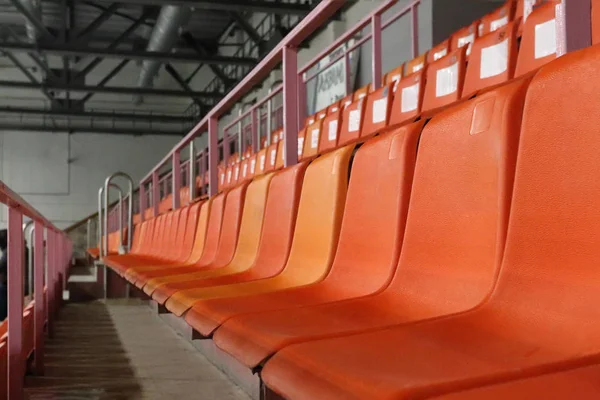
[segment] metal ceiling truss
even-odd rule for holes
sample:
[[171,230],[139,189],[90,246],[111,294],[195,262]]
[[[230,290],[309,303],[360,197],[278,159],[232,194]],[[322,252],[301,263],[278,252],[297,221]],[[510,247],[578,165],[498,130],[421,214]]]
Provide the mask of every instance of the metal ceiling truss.
[[[88,0],[56,0],[64,16],[61,28],[57,31],[49,31],[36,14],[19,0],[9,0],[24,17],[29,25],[38,31],[37,40],[26,42],[9,26],[0,26],[1,30],[9,34],[0,36],[0,55],[5,54],[29,81],[18,82],[0,79],[0,87],[30,90],[40,90],[52,105],[52,109],[18,108],[0,108],[0,117],[10,115],[38,115],[43,117],[43,125],[34,125],[29,121],[21,123],[6,123],[0,120],[0,129],[40,130],[84,130],[88,132],[119,133],[139,135],[151,133],[158,134],[181,135],[184,128],[150,130],[146,128],[115,126],[114,121],[121,120],[140,121],[165,124],[189,124],[191,116],[157,116],[150,113],[140,114],[84,111],[84,104],[97,93],[150,96],[187,97],[193,100],[203,113],[239,80],[229,75],[224,66],[253,67],[258,61],[257,57],[239,56],[224,56],[216,54],[220,43],[205,43],[188,33],[181,35],[183,50],[172,52],[149,51],[137,49],[125,50],[120,46],[131,43],[131,36],[142,25],[154,28],[154,23],[148,20],[157,13],[157,6],[178,5],[226,12],[231,18],[231,24],[236,25],[261,49],[265,42],[256,29],[246,19],[244,13],[258,12],[277,15],[305,15],[311,10],[311,4],[256,0],[247,1],[237,0],[126,0],[109,3],[98,3]],[[182,90],[105,86],[133,60],[152,60],[164,63],[167,72]],[[131,25],[105,47],[90,47],[102,25],[114,16],[132,21]],[[194,91],[188,84],[203,65],[207,65],[222,85],[203,91]],[[101,13],[86,26],[75,31],[75,3],[80,3],[97,9]],[[84,79],[105,59],[117,59],[122,60],[95,85],[83,85]],[[14,54],[26,53],[46,78],[40,82]],[[198,64],[196,70],[185,80],[171,63],[189,63]],[[60,56],[63,60],[63,71],[51,69],[46,62],[46,55]],[[122,10],[123,4],[138,4],[144,7],[140,17],[130,15]],[[69,117],[80,117],[99,120],[105,119],[104,124],[83,126],[80,121],[72,122]],[[71,93],[86,93],[80,99],[71,99]],[[65,98],[57,98],[53,91],[63,91]],[[95,57],[84,65],[85,57]],[[107,124],[106,120],[113,121],[113,125]],[[68,118],[58,122],[56,118]]]

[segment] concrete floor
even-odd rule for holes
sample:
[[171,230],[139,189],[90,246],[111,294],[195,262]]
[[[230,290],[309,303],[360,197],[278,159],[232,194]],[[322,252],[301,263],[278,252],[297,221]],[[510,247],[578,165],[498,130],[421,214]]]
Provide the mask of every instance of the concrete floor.
[[26,398],[32,400],[77,400],[82,399],[109,400],[162,400],[166,399],[249,400],[248,396],[217,369],[189,343],[179,336],[169,327],[154,315],[146,305],[133,300],[127,301],[109,300],[107,304],[101,302],[69,304],[62,309],[57,325],[55,338],[47,342],[46,363],[46,373],[44,377],[27,377],[26,382]]

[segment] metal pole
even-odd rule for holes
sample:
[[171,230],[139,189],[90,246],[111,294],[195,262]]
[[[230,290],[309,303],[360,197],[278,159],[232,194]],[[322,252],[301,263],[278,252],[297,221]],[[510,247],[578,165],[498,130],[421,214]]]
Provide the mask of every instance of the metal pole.
[[284,165],[287,167],[294,165],[298,162],[298,137],[299,125],[297,109],[297,72],[298,68],[297,59],[297,49],[286,45],[283,49],[283,74],[284,78],[283,89],[284,136],[284,146],[285,150]]
[[[47,313],[46,305],[44,304],[45,264],[44,233],[45,229],[41,222],[36,221],[33,229],[34,235],[34,251],[33,255],[34,261],[34,272],[35,276],[34,283],[34,296],[35,306],[34,311],[35,315],[34,326],[35,333],[34,337],[35,343],[34,364],[37,375],[43,375],[44,371],[44,333],[45,317]],[[32,253],[28,256],[32,259]]]
[[371,18],[372,42],[372,82],[373,90],[375,90],[381,86],[382,64],[382,38],[381,19],[381,15],[377,14]]
[[159,185],[159,175],[158,170],[157,170],[152,173],[152,200],[154,212],[155,217],[159,215],[160,190]]
[[[307,101],[306,84],[303,79],[304,74],[298,74],[297,76],[298,84],[297,82],[298,94],[298,100],[299,104],[298,109],[298,123],[302,126],[307,115]],[[317,111],[319,110],[314,110]]]
[[[241,118],[238,124],[238,159],[241,161],[243,157],[243,151],[244,153],[243,144],[243,125],[242,120]],[[240,117],[243,113],[244,107],[243,104],[239,110],[239,115]]]
[[[123,172],[117,172],[106,178],[104,186],[105,225],[105,231],[107,226],[107,212],[109,193],[109,189],[112,179],[119,177],[125,178],[128,182],[129,187],[128,196],[131,199],[133,196],[134,184],[132,178],[127,174]],[[129,252],[131,246],[132,234],[132,219],[133,202],[129,200],[128,205],[128,242],[126,248],[127,252]],[[107,245],[104,251],[107,251]]]
[[[104,187],[100,187],[99,192],[99,198],[100,202],[99,207],[99,218],[104,217],[103,223],[99,224],[104,226],[104,229],[100,228],[99,234],[101,239],[99,241],[101,244],[99,249],[100,251],[99,253],[101,257],[108,255],[108,212],[107,207],[108,197],[108,193],[105,193]],[[120,234],[120,238],[121,244],[123,240],[122,227],[123,216],[122,212],[123,193],[120,187],[114,183],[110,183],[109,186],[114,188],[118,190],[119,197],[120,221],[119,226]]]
[[[28,241],[28,248],[29,252],[27,262],[28,260],[28,294],[31,296],[33,292],[33,286],[34,264],[32,255],[33,253],[33,245],[35,225],[34,224],[29,232]],[[31,224],[34,221],[30,221]]]
[[572,1],[562,0],[562,2],[556,5],[556,22],[557,44],[557,58],[567,53],[591,46],[592,43],[591,12],[592,7],[591,0],[582,0]]
[[258,116],[260,113],[259,109],[253,109],[251,112],[251,137],[252,153],[255,154],[259,151],[260,147],[260,132]]
[[147,207],[146,202],[146,187],[144,182],[142,182],[139,187],[139,193],[138,191],[139,201],[139,206],[140,220],[143,221],[145,220],[145,211]]
[[25,367],[23,356],[23,264],[24,240],[22,227],[23,219],[23,215],[19,208],[8,207],[8,274],[7,281],[9,282],[7,300],[8,298],[8,398],[12,400],[19,400],[23,399],[23,391]]
[[209,173],[209,196],[215,196],[218,192],[218,173],[217,169],[218,161],[218,142],[217,138],[218,130],[218,121],[216,117],[211,117],[208,121],[208,134],[209,138],[208,143]]
[[190,203],[194,201],[196,193],[196,158],[195,145],[193,139],[189,146],[189,166],[188,170],[189,176],[188,182],[189,188]]
[[181,174],[182,176],[181,170],[180,151],[174,151],[172,155],[172,192],[173,190],[172,199],[172,204],[173,210],[178,209],[180,205]]
[[[267,101],[267,112],[266,125],[267,147],[271,145],[272,119],[272,98],[269,96],[269,99]],[[268,93],[270,95],[272,92],[272,88],[273,87],[269,88]]]
[[411,18],[412,40],[412,59],[416,58],[419,54],[419,40],[418,9],[418,3],[411,8]]

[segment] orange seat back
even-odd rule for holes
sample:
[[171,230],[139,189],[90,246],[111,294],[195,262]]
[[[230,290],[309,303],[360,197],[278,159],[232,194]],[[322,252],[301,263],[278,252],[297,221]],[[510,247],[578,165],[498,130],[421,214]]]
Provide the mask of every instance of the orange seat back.
[[[501,28],[513,21],[514,15],[515,5],[513,1],[509,0],[502,6],[481,18],[478,30],[478,36],[484,36]],[[518,24],[515,24],[515,35],[517,32]]]
[[266,164],[267,153],[267,149],[262,149],[257,153],[256,158],[256,170],[255,174],[256,176],[264,174],[266,171],[267,162]]
[[327,115],[327,108],[326,108],[322,110],[321,110],[316,114],[317,116],[317,120],[321,120],[325,118]]
[[409,121],[414,121],[419,116],[421,111],[425,86],[425,72],[422,70],[406,77],[399,82],[396,88],[390,112],[389,122],[389,126],[396,126]]
[[355,141],[359,138],[364,118],[364,112],[366,103],[365,99],[359,99],[343,109],[342,125],[338,140],[338,145],[342,146]]
[[475,40],[472,49],[472,53],[467,67],[462,97],[467,98],[475,94],[479,91],[505,82],[513,78],[516,64],[518,50],[516,25],[511,22],[486,35]]
[[523,107],[528,80],[517,80],[447,109],[435,115],[424,128],[420,139],[404,240],[396,275],[390,288],[404,301],[412,300],[411,317],[421,319],[468,310],[484,301],[493,288],[502,259],[505,239],[507,230]]
[[335,281],[337,285],[349,291],[348,297],[370,294],[386,286],[394,273],[402,245],[417,151],[417,145],[424,122],[417,122],[388,132],[368,141],[356,152],[353,161],[338,247],[330,274],[326,279]]
[[523,33],[517,63],[515,75],[521,76],[537,69],[556,58],[556,30],[555,5],[552,1],[535,9],[529,16],[523,26]]
[[404,75],[404,64],[401,65],[393,69],[386,74],[382,80],[382,84],[385,85],[392,83],[399,82],[402,78]]
[[448,39],[435,46],[428,52],[427,63],[429,64],[440,59],[445,56],[450,52],[450,39]]
[[275,170],[276,164],[278,147],[278,143],[273,143],[267,148],[266,157],[267,157],[266,162],[265,172],[269,172]]
[[340,124],[341,112],[339,110],[330,114],[323,120],[322,129],[322,134],[320,135],[319,152],[323,153],[337,148],[337,145],[341,123]]
[[369,84],[362,87],[355,91],[352,97],[353,102],[354,101],[361,100],[361,99],[366,98],[371,89],[371,84]]
[[229,196],[227,191],[216,196],[212,197],[212,203],[209,210],[202,253],[201,257],[198,259],[196,264],[199,266],[206,266],[211,264],[216,257],[223,218],[223,211],[226,199]]
[[341,101],[337,101],[328,106],[327,109],[327,113],[328,115],[339,110]]
[[365,108],[365,114],[360,136],[362,139],[373,135],[381,131],[387,127],[389,120],[393,97],[393,91],[394,83],[390,83],[369,94]]
[[245,182],[230,190],[224,205],[222,221],[218,245],[214,259],[210,264],[211,268],[226,266],[232,260],[238,240],[241,218],[246,192],[249,182]]
[[461,97],[465,74],[466,58],[466,46],[453,51],[446,56],[435,62],[430,65],[427,70],[427,82],[425,90],[422,109],[422,113],[429,113],[458,101]]
[[197,222],[196,223],[196,228],[194,232],[194,239],[190,254],[186,263],[196,264],[200,261],[204,250],[208,228],[208,222],[214,197],[204,202],[195,204],[199,206]]
[[461,48],[466,46],[466,57],[468,58],[471,53],[471,47],[477,36],[479,21],[476,21],[471,24],[459,30],[452,35],[451,40],[451,50],[453,51]]
[[427,53],[424,53],[406,63],[406,68],[405,75],[407,76],[419,71],[425,69],[427,60]]
[[323,119],[319,119],[305,129],[306,134],[306,140],[305,138],[302,154],[298,159],[309,159],[317,156],[319,150],[319,146],[321,134],[323,123]]

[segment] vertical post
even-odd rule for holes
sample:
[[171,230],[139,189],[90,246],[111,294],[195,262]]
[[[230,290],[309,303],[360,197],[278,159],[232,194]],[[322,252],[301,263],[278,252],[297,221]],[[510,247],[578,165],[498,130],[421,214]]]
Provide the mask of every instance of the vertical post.
[[[307,113],[307,101],[306,84],[304,80],[304,74],[298,74],[297,77],[298,83],[297,81],[298,99],[298,122],[301,126],[306,119]],[[317,111],[319,110],[314,110]]]
[[[267,99],[267,106],[266,125],[267,147],[270,146],[272,138],[271,139],[272,133],[272,98]],[[269,96],[272,92],[272,88],[269,88],[268,92]]]
[[[371,17],[372,49],[372,82],[373,90],[377,89],[381,86],[382,68],[382,36],[381,19],[381,15],[376,14]],[[414,7],[412,10],[414,11]]]
[[141,182],[139,186],[139,194],[138,192],[139,200],[139,209],[141,220],[142,222],[145,218],[145,211],[147,207],[147,203],[146,190],[145,182]]
[[556,5],[556,22],[557,44],[557,58],[567,53],[591,46],[592,42],[591,33],[591,0],[582,0],[572,1],[562,0],[562,2]]
[[24,240],[22,228],[23,216],[19,208],[9,206],[8,211],[8,274],[7,281],[11,283],[8,285],[8,398],[12,400],[19,400],[23,399],[23,390],[25,366],[23,356],[23,270]]
[[172,155],[172,202],[174,210],[180,207],[180,203],[181,176],[182,175],[181,170],[180,154],[179,150],[175,150]]
[[344,50],[344,62],[346,86],[346,96],[348,96],[352,93],[353,89],[352,85],[351,72],[350,53]]
[[[229,135],[227,130],[224,130],[222,142],[223,144],[223,161],[224,159],[226,165],[228,164],[230,156],[230,150]],[[217,131],[218,129],[218,122],[217,124]]]
[[[217,138],[218,132],[218,121],[216,117],[210,117],[208,123],[208,139],[209,181],[209,196],[215,196],[218,192],[218,173],[217,169],[218,161],[218,142]],[[223,141],[224,145],[225,145],[225,140]]]
[[254,108],[251,112],[251,137],[252,153],[255,154],[259,151],[260,141],[260,134],[258,114],[260,113],[259,108]]
[[152,200],[154,212],[155,217],[159,215],[160,190],[159,185],[159,178],[158,169],[152,173]]
[[33,254],[29,254],[29,258],[33,257],[34,265],[34,299],[35,303],[34,314],[34,338],[35,342],[34,363],[36,375],[44,375],[44,326],[45,318],[44,287],[44,235],[45,229],[41,222],[36,221],[34,227]]
[[419,54],[419,36],[418,13],[418,4],[414,4],[411,9],[411,14],[412,44],[412,58],[416,58]]
[[300,128],[298,118],[298,101],[297,103],[298,88],[297,69],[298,71],[297,54],[297,49],[286,45],[283,49],[283,104],[284,126],[284,132],[283,136],[284,142],[284,165],[287,167],[294,165],[298,162],[298,132]]
[[188,174],[189,172],[188,180],[189,190],[190,202],[193,202],[196,196],[196,154],[194,141],[192,140],[189,145],[189,155]]
[[53,337],[54,333],[54,322],[52,312],[53,307],[54,279],[54,268],[55,264],[54,260],[55,246],[54,247],[55,239],[55,233],[52,229],[47,229],[46,250],[46,277],[45,281],[46,285],[46,316],[48,327],[48,333],[49,337]]
[[[243,118],[239,120],[238,127],[238,159],[241,161],[243,157],[244,150],[243,141],[244,143],[243,136]],[[242,105],[239,111],[239,116],[241,117],[243,113],[243,107]]]

